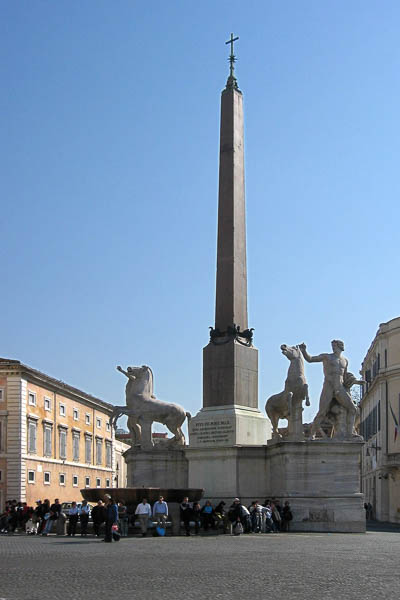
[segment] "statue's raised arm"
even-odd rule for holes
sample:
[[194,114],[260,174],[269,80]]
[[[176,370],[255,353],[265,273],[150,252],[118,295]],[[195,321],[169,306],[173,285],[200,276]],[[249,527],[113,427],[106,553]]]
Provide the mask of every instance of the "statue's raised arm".
[[136,377],[133,373],[129,372],[130,367],[128,367],[128,371],[126,371],[120,366],[116,366],[117,370],[122,373],[131,380],[133,381],[137,378]]
[[317,362],[323,362],[324,358],[327,354],[321,354],[316,356],[312,356],[307,352],[306,348],[306,344],[304,342],[300,344],[299,343],[299,347],[305,360],[310,363]]

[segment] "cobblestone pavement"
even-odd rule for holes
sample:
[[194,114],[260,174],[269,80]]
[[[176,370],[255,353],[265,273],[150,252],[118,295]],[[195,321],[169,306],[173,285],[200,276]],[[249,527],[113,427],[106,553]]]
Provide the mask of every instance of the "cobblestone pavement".
[[51,536],[46,538],[20,535],[0,537],[0,600],[75,600],[106,599],[131,600],[135,598],[171,600],[243,599],[262,600],[270,598],[294,600],[330,600],[391,599],[400,597],[399,557],[400,553],[400,532],[369,532],[365,534],[312,534],[244,535],[237,537],[225,535],[201,537],[128,538],[112,544],[104,544],[98,539],[90,537],[82,539]]

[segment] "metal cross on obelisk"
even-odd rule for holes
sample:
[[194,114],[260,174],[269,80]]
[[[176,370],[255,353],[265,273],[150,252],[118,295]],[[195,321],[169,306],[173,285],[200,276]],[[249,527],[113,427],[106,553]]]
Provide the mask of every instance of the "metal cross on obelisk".
[[234,64],[236,61],[236,57],[234,54],[234,42],[240,39],[237,35],[235,38],[233,33],[231,33],[231,37],[229,41],[224,42],[231,45],[231,51],[228,61],[229,59],[230,65],[230,74],[228,78],[227,85],[228,89],[233,87],[237,89],[238,88],[237,81],[234,75]]

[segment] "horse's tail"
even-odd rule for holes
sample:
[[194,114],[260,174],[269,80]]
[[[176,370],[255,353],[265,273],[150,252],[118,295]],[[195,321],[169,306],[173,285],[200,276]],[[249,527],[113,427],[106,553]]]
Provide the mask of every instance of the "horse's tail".
[[192,417],[190,412],[185,412],[188,422],[189,423]]

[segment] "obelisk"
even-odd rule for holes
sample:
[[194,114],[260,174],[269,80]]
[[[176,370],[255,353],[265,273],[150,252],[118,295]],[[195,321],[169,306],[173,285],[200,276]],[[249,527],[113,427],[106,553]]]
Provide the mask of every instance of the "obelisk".
[[251,445],[265,444],[268,436],[267,421],[258,409],[258,352],[252,342],[252,330],[248,330],[245,200],[243,97],[234,74],[235,57],[232,44],[238,39],[232,35],[228,42],[231,46],[230,60],[230,71],[225,88],[222,92],[221,101],[219,180],[217,261],[215,323],[210,332],[210,341],[203,351],[203,408],[192,420],[189,429],[191,447]]

